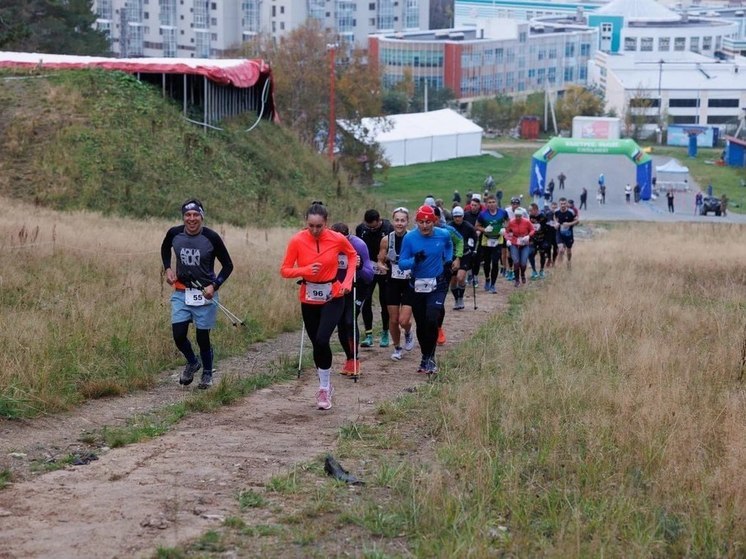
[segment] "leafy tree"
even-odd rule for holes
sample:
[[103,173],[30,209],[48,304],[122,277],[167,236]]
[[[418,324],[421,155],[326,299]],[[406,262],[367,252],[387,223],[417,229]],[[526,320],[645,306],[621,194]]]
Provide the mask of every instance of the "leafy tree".
[[109,45],[105,34],[92,28],[97,16],[92,12],[93,0],[21,0],[12,2],[4,1],[0,3],[0,48],[7,50],[61,54],[86,55],[109,55]]
[[389,90],[385,90],[383,94],[382,103],[382,109],[384,114],[397,114],[406,113],[409,105],[409,100],[407,96],[403,91]]
[[604,103],[602,98],[597,91],[574,85],[569,87],[564,94],[557,102],[555,108],[557,119],[557,123],[560,129],[569,130],[572,126],[572,118],[575,116],[599,116],[603,114]]
[[653,104],[648,91],[643,88],[642,85],[639,85],[628,101],[624,109],[623,116],[623,123],[625,135],[639,141],[647,119],[646,113]]
[[496,130],[499,132],[505,132],[512,128],[523,113],[526,105],[520,102],[516,103],[512,98],[506,95],[499,95],[491,99],[475,101],[472,106],[471,116],[482,127]]
[[[428,111],[437,110],[448,107],[449,103],[455,99],[455,94],[451,89],[447,88],[434,89],[429,88],[427,93],[428,97]],[[414,96],[410,100],[410,112],[422,112],[425,110],[424,101],[425,90],[424,85],[416,88]]]

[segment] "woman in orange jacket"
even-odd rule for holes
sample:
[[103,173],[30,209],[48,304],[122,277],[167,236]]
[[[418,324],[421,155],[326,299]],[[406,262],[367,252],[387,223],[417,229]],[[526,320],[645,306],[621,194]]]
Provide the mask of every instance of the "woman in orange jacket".
[[342,282],[337,280],[339,256],[345,254],[348,262],[355,262],[357,253],[346,237],[327,228],[328,209],[320,202],[314,202],[306,212],[306,228],[292,237],[288,245],[280,271],[282,278],[301,278],[299,295],[303,320],[313,347],[314,362],[318,370],[320,386],[317,395],[317,405],[319,409],[330,410],[333,391],[331,383],[332,352],[330,346],[330,340],[344,310],[344,296],[351,291],[356,268],[350,265]]

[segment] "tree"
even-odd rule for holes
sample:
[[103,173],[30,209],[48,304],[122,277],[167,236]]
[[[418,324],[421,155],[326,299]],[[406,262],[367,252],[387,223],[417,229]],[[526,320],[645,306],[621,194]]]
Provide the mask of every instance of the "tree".
[[406,113],[409,105],[409,100],[407,96],[403,91],[389,90],[385,90],[383,94],[382,103],[382,109],[385,114],[397,114]]
[[557,120],[557,123],[560,129],[569,130],[572,126],[572,118],[575,116],[599,116],[603,114],[604,102],[598,91],[587,89],[581,86],[574,85],[567,88],[563,96],[557,101],[555,108]]
[[4,2],[0,7],[0,49],[59,54],[86,55],[109,55],[109,44],[105,34],[92,28],[97,18],[92,10],[92,0],[23,0],[15,2]]
[[623,121],[625,136],[630,137],[636,140],[641,139],[643,129],[648,119],[647,114],[648,110],[653,104],[648,91],[643,88],[640,84],[628,101],[624,109],[623,116]]
[[[428,111],[437,110],[448,107],[449,103],[455,99],[455,94],[450,88],[443,88],[435,89],[429,88],[427,93],[428,97]],[[425,91],[424,85],[420,85],[415,89],[415,93],[410,100],[410,112],[423,112],[425,109],[424,97]]]
[[516,106],[512,98],[506,95],[499,95],[494,98],[485,100],[475,101],[472,106],[471,116],[481,126],[485,128],[493,129],[501,133],[509,131],[515,124],[522,114],[515,114],[522,109],[523,105],[519,104]]

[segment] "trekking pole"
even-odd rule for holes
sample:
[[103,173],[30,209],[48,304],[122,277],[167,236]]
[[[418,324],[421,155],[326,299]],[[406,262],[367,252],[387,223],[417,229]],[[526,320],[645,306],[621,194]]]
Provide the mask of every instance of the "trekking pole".
[[305,331],[305,324],[303,321],[302,324],[301,337],[300,348],[298,365],[297,374],[297,378],[300,378],[302,367],[303,351],[304,347]]
[[245,321],[241,319],[234,313],[228,309],[218,301],[214,301],[217,305],[220,310],[227,316],[229,320],[231,320],[233,326],[235,327],[239,325],[246,327]]
[[352,311],[353,327],[352,331],[353,343],[353,370],[354,374],[353,379],[355,383],[357,383],[358,377],[358,357],[357,350],[358,352],[357,331],[357,309],[356,286],[356,281],[353,279],[353,304]]
[[477,294],[476,286],[476,282],[472,280],[473,295],[474,309],[475,310],[477,310],[477,301],[476,296],[477,298],[476,292]]

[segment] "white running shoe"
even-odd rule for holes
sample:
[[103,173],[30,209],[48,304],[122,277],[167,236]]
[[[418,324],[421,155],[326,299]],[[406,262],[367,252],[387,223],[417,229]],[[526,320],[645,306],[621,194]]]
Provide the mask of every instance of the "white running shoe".
[[401,348],[395,348],[395,351],[391,354],[391,359],[395,361],[400,361],[402,358]]
[[414,336],[413,335],[411,331],[407,332],[405,332],[405,343],[404,348],[406,351],[410,351],[414,348],[415,344]]
[[330,386],[329,389],[320,388],[317,394],[317,405],[318,409],[324,410],[328,410],[332,408],[332,403],[331,399],[334,392],[334,388]]

